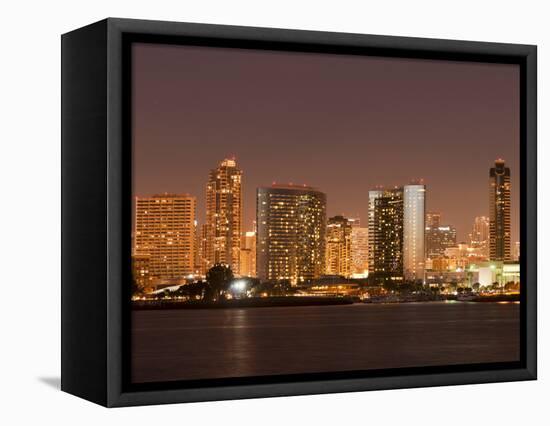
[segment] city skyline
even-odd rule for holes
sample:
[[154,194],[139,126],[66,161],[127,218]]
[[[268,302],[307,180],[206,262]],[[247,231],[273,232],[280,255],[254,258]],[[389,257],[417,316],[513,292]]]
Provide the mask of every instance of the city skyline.
[[[417,179],[411,179],[409,184],[403,185],[377,185],[366,189],[367,208],[364,214],[353,214],[353,212],[340,212],[330,209],[329,195],[318,186],[302,184],[291,182],[278,182],[274,181],[269,185],[259,185],[254,188],[254,192],[261,188],[280,185],[293,187],[297,189],[304,187],[322,191],[327,197],[327,218],[340,216],[360,222],[367,223],[369,216],[368,204],[372,193],[390,191],[406,186],[412,187],[416,185]],[[456,237],[452,240],[456,243],[463,242],[470,242],[472,238],[472,227],[475,227],[477,220],[483,218],[488,220],[491,207],[491,203],[486,203],[487,214],[474,214],[474,210],[465,220],[466,224],[463,235],[459,236],[455,224],[447,220],[448,215],[445,211],[423,207],[426,231],[429,231],[431,215],[436,215],[438,224],[434,227],[451,228]],[[187,191],[158,191],[148,194],[134,194],[134,198],[145,198],[168,194],[173,195],[187,195],[196,198],[197,212],[196,216],[199,227],[208,223],[208,208],[205,202],[201,203],[201,194],[194,194]],[[241,237],[247,232],[252,232],[257,227],[256,220],[256,211],[255,211],[248,225],[243,218],[239,230]],[[217,166],[210,167],[210,175],[220,167],[221,163],[229,161],[239,165],[239,180],[242,180],[243,169],[234,155],[231,158],[222,158],[217,161]],[[204,200],[208,199],[209,183],[205,183],[206,193]],[[243,212],[247,210],[246,201],[241,199]],[[516,244],[519,240],[519,234],[517,240],[511,237],[510,244]],[[250,201],[256,209],[256,196]],[[430,192],[429,185],[423,184],[424,190]],[[493,165],[503,159],[497,159],[489,164]],[[422,201],[426,205],[431,196]],[[439,223],[441,216],[445,219]],[[515,198],[512,190],[511,197]],[[203,210],[199,209],[202,203]],[[240,188],[239,192],[243,192]]]
[[204,224],[205,184],[204,168],[212,168],[223,158],[236,157],[245,175],[243,179],[243,231],[251,230],[255,214],[254,201],[256,188],[273,182],[303,184],[317,187],[327,194],[327,216],[359,216],[365,224],[368,218],[368,190],[382,183],[389,187],[423,177],[430,195],[426,201],[426,211],[442,211],[446,222],[457,228],[457,241],[467,241],[474,216],[489,216],[487,197],[487,167],[498,157],[504,158],[512,171],[511,241],[519,241],[519,70],[514,65],[484,64],[389,58],[361,57],[194,47],[152,46],[137,44],[134,48],[134,195],[148,195],[162,192],[189,193],[197,197],[198,221]]

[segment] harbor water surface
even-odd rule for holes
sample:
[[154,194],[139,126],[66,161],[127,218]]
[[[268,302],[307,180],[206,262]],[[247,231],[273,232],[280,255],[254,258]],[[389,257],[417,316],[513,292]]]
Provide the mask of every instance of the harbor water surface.
[[179,380],[186,380],[339,371],[517,361],[520,355],[519,318],[519,304],[481,303],[432,303],[358,304],[339,306],[327,306],[181,310],[142,310],[132,312],[131,357],[132,381],[136,383]]

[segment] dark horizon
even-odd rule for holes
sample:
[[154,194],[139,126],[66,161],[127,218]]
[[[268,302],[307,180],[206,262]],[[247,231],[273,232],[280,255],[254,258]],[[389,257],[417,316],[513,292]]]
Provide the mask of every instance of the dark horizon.
[[458,242],[466,240],[475,216],[489,215],[489,171],[497,158],[504,158],[511,171],[512,193],[512,243],[519,240],[519,66],[513,65],[233,49],[138,44],[133,47],[133,98],[134,194],[144,196],[165,192],[188,193],[197,197],[197,218],[203,223],[207,173],[224,158],[235,157],[243,175],[243,231],[251,230],[255,212],[255,188],[276,182],[312,185],[327,194],[327,215],[359,216],[366,227],[368,191],[376,186],[401,186],[422,177],[427,187],[427,211],[441,211],[442,223],[456,226]]

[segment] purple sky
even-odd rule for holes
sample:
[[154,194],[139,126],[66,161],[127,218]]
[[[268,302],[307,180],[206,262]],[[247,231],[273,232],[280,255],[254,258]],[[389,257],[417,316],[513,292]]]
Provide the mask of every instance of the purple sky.
[[243,172],[244,200],[244,230],[250,230],[255,216],[255,191],[258,186],[290,182],[315,186],[326,193],[328,214],[359,215],[365,225],[369,190],[376,185],[403,185],[416,178],[423,178],[427,187],[427,209],[442,212],[444,222],[456,226],[459,240],[466,240],[475,216],[489,214],[488,171],[498,156],[505,159],[512,175],[512,241],[519,241],[519,66],[512,65],[251,50],[221,48],[136,44],[133,48],[133,104],[134,194],[145,195],[162,192],[190,193],[197,197],[199,222],[204,219],[205,189],[209,170],[225,157],[234,156]]

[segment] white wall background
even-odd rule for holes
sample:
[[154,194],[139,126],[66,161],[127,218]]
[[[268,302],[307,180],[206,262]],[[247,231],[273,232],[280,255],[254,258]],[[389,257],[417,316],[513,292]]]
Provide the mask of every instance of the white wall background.
[[[548,12],[543,1],[482,1],[463,0],[454,2],[417,0],[401,1],[341,1],[336,2],[288,0],[266,1],[225,0],[167,1],[26,1],[3,1],[1,9],[0,126],[0,225],[0,277],[2,300],[0,304],[0,422],[5,425],[43,423],[94,425],[122,424],[147,425],[173,422],[189,424],[287,425],[294,424],[412,424],[433,425],[496,424],[503,425],[548,424],[549,366],[548,293],[549,268],[540,267],[539,279],[539,381],[531,382],[252,400],[107,410],[58,391],[60,344],[60,34],[108,16],[318,30],[535,44],[539,46],[539,153],[542,165],[549,163],[550,151],[547,144],[550,101],[545,77],[550,75]],[[539,175],[539,215],[544,218],[549,204],[550,178],[542,166]],[[543,243],[550,239],[547,221],[541,220],[539,230],[540,264],[544,265],[550,251]]]

